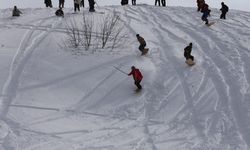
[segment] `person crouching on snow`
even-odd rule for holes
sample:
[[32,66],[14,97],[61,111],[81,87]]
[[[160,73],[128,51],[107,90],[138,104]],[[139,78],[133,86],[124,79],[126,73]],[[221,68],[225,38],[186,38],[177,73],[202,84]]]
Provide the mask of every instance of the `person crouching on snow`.
[[185,56],[186,60],[191,59],[193,62],[194,60],[194,56],[191,55],[192,49],[192,43],[188,43],[190,44],[184,48],[184,58]]
[[14,8],[12,14],[13,18],[15,16],[21,16],[19,15],[23,13],[18,9],[17,10],[17,6],[14,6]]
[[61,7],[55,12],[55,15],[59,17],[64,17],[64,13]]

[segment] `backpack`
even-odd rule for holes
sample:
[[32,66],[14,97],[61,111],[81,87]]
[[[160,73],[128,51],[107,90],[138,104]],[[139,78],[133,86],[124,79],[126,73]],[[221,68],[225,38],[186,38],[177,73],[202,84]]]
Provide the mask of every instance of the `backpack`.
[[225,10],[227,13],[229,9],[228,6],[225,5]]

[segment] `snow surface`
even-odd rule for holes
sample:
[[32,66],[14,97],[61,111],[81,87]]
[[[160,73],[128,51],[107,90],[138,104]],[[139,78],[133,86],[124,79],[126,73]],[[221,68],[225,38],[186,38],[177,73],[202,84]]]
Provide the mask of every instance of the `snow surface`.
[[[82,14],[72,14],[72,9],[65,9],[65,18],[58,18],[54,15],[55,9],[23,9],[23,16],[16,18],[11,18],[11,9],[0,10],[0,88],[1,92],[0,123],[0,149],[7,150],[162,150],[250,150],[250,58],[250,13],[239,11],[230,11],[226,20],[219,20],[220,11],[214,8],[209,19],[217,22],[212,26],[207,28],[200,19],[201,14],[196,12],[196,8],[170,7],[162,8],[145,5],[138,6],[120,6],[100,7],[96,10],[108,14],[114,10],[119,13],[129,32],[129,41],[125,48],[98,50],[94,53],[87,53],[83,55],[73,55],[59,46],[65,37],[66,22],[74,16],[80,19]],[[133,79],[116,70],[113,65],[128,73],[132,64],[142,71],[144,77],[142,82],[143,90],[136,94]],[[193,52],[196,62],[195,66],[189,67],[184,63],[183,49],[189,42],[193,42]],[[138,49],[138,43],[135,36],[136,32],[141,34],[146,40],[150,50],[148,56],[140,56]],[[89,13],[87,9],[82,10],[87,15],[93,15],[101,17],[105,14]]]

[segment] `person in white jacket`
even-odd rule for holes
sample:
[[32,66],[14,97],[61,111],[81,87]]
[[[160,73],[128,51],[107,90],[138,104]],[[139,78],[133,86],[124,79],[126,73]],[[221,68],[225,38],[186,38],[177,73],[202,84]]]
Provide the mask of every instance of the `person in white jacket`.
[[80,8],[81,0],[74,0],[74,9],[75,13],[77,10],[80,11]]

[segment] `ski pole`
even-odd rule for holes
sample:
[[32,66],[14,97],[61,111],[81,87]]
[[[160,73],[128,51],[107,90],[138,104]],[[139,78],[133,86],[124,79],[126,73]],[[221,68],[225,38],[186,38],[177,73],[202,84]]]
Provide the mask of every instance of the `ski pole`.
[[127,73],[120,69],[114,66],[113,65],[114,68],[122,73],[127,75]]

